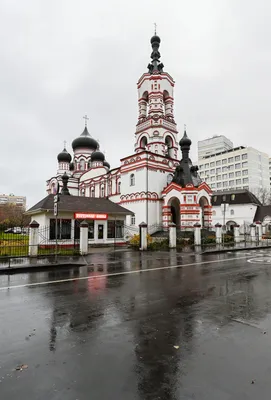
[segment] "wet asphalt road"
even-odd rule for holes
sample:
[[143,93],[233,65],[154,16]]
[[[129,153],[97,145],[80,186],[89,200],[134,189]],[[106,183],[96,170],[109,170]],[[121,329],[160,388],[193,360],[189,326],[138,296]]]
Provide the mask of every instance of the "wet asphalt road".
[[[32,273],[0,277],[0,400],[26,399],[31,400],[110,400],[114,399],[137,400],[177,400],[181,399],[216,400],[271,399],[271,250],[256,251],[209,255],[184,255],[173,252],[139,253],[94,254],[87,260],[92,266],[65,270]],[[28,366],[21,371],[15,371],[16,366],[24,364]]]

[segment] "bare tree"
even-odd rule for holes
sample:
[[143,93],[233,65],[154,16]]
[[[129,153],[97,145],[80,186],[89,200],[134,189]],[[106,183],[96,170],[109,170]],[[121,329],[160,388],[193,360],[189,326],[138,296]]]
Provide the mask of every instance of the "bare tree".
[[12,227],[17,226],[23,227],[28,225],[30,221],[30,217],[26,215],[25,216],[25,211],[24,207],[20,207],[13,204],[10,204],[6,205],[1,205],[0,208],[0,225]]
[[252,192],[258,199],[261,203],[263,205],[270,205],[271,203],[271,194],[270,189],[264,188],[257,188],[259,189],[252,190]]

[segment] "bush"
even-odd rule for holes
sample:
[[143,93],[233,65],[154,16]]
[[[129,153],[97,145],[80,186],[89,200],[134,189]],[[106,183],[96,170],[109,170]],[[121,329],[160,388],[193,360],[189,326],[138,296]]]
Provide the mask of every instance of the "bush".
[[159,250],[168,249],[169,245],[169,241],[168,239],[164,239],[164,240],[153,242],[148,243],[148,250]]
[[216,242],[216,237],[212,235],[208,235],[210,236],[207,236],[203,238],[202,239],[202,244],[215,244]]
[[[140,236],[139,234],[135,234],[130,240],[129,242],[131,246],[135,248],[139,248],[140,246]],[[148,234],[147,237],[147,242],[148,246],[152,243],[152,239],[151,235]]]

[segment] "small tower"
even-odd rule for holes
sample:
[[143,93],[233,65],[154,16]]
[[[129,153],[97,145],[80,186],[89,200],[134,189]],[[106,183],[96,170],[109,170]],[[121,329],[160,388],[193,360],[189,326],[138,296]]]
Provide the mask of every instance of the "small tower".
[[57,174],[60,175],[64,173],[65,172],[69,172],[70,168],[70,163],[72,159],[71,155],[67,152],[66,147],[66,146],[64,143],[64,148],[61,153],[59,153],[57,157],[58,163],[58,167]]
[[142,75],[137,84],[138,94],[138,105],[139,109],[138,116],[138,122],[136,128],[136,135],[135,150],[137,153],[145,150],[177,160],[178,156],[177,128],[174,119],[173,109],[174,99],[173,91],[175,82],[169,74],[163,71],[164,66],[160,61],[160,54],[159,50],[161,39],[155,34],[150,40],[152,48],[151,58],[152,60],[148,67],[148,72]]

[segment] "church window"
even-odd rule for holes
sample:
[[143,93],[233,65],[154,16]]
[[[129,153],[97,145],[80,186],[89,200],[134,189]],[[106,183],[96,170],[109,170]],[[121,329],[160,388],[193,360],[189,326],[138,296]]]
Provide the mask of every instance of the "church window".
[[121,182],[119,181],[117,185],[118,189],[117,193],[120,194],[121,192]]
[[104,189],[104,185],[102,185],[101,188],[101,197],[104,197],[105,193]]
[[235,210],[231,209],[230,214],[233,215],[234,215],[234,211]]
[[130,176],[130,186],[135,186],[135,176],[136,175],[132,174]]
[[85,196],[85,190],[83,187],[80,192],[81,194],[81,196]]
[[147,144],[147,139],[144,135],[141,139],[140,143],[140,147],[144,149],[146,148]]
[[80,170],[84,170],[84,167],[85,163],[83,159],[81,161],[80,159],[79,168]]
[[111,195],[112,193],[112,184],[110,181],[108,184],[108,195]]
[[91,197],[95,197],[95,189],[96,188],[92,187],[90,192],[91,196]]

